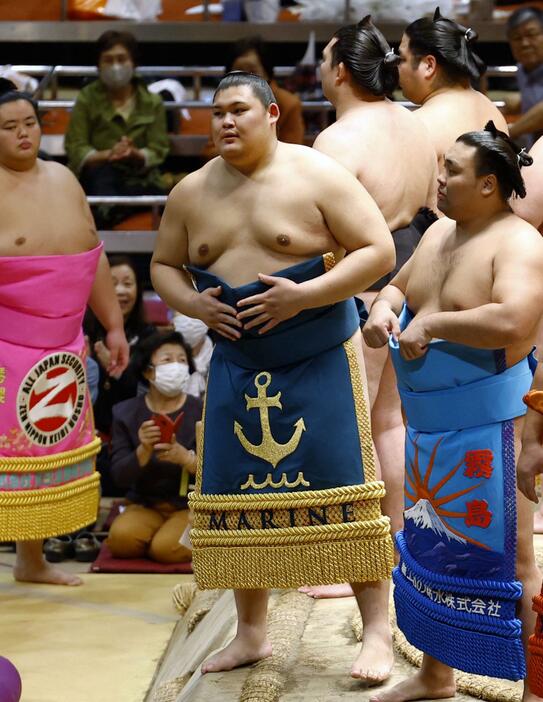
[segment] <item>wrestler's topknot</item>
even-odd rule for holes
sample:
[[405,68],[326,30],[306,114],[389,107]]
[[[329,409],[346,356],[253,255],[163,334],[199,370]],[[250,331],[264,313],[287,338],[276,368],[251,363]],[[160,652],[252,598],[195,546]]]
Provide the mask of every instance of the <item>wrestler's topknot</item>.
[[405,33],[409,40],[409,48],[418,66],[423,56],[433,55],[450,82],[457,82],[467,78],[477,81],[486,70],[486,66],[482,60],[472,49],[472,44],[477,38],[477,32],[470,27],[466,27],[453,20],[443,17],[437,7],[432,18],[424,17],[414,21],[406,28]]
[[507,201],[513,195],[524,199],[526,191],[520,168],[524,166],[528,166],[533,163],[533,159],[525,150],[520,148],[506,133],[497,129],[493,121],[488,121],[484,130],[466,133],[458,137],[457,141],[476,148],[476,159],[475,170],[477,177],[492,174],[496,176],[503,199]]
[[336,31],[334,36],[336,40],[331,49],[333,67],[343,62],[356,86],[371,93],[376,96],[390,95],[398,86],[399,79],[398,72],[398,65],[401,59],[391,48],[384,36],[371,21],[371,16],[367,15],[358,24],[345,26]]

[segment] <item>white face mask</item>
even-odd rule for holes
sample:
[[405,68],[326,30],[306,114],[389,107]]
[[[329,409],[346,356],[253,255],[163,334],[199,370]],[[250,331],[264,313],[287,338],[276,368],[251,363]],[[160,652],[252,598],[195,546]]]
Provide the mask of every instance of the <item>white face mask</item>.
[[195,319],[184,315],[176,315],[173,320],[175,330],[182,334],[183,338],[193,349],[201,343],[205,336],[208,330],[207,325],[199,319]]
[[157,389],[159,392],[168,397],[174,397],[184,392],[190,375],[188,364],[176,362],[169,363],[155,366],[155,379],[150,381]]
[[102,81],[107,87],[115,89],[124,87],[128,85],[133,77],[134,71],[133,66],[129,62],[125,63],[115,63],[101,68],[99,74]]

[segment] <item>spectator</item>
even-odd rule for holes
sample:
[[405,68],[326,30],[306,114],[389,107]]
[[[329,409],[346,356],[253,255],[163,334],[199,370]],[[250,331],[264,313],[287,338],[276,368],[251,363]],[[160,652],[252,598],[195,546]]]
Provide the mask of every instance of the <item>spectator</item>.
[[[240,40],[234,44],[226,69],[226,73],[237,70],[257,75],[268,82],[276,99],[280,112],[277,124],[277,137],[279,141],[302,144],[304,139],[305,127],[302,112],[302,105],[298,96],[291,92],[278,86],[274,76],[274,67],[264,41],[259,36]],[[209,141],[204,150],[203,155],[206,160],[217,156],[218,152],[210,137]]]
[[[129,506],[113,521],[107,543],[116,558],[140,558],[145,556],[162,563],[175,563],[190,560],[191,550],[179,542],[188,523],[189,515],[187,501],[188,480],[184,484],[183,477],[196,472],[195,441],[195,424],[201,419],[202,401],[186,393],[187,382],[194,369],[190,347],[178,332],[156,332],[143,343],[135,362],[140,379],[150,385],[147,394],[125,401],[114,407],[112,450],[112,472],[119,486],[128,492]],[[183,411],[183,418],[170,442],[161,441],[161,431],[152,417],[157,414],[166,415],[174,422]]]
[[[110,361],[105,343],[105,331],[92,314],[87,313],[84,325],[85,330],[89,337],[90,347],[100,367],[99,393],[94,408],[96,425],[99,431],[109,436],[111,431],[112,407],[120,401],[134,397],[137,393],[137,378],[130,367],[120,376],[109,375],[106,370]],[[154,326],[145,320],[142,295],[143,291],[134,262],[127,256],[116,255],[109,258],[110,268],[116,295],[123,315],[125,334],[132,354],[138,343],[156,331]]]
[[517,79],[520,92],[520,98],[516,104],[509,105],[509,111],[519,111],[523,114],[510,128],[510,135],[515,138],[528,134],[526,139],[527,145],[531,146],[543,132],[543,11],[534,7],[524,7],[515,11],[508,20],[507,27],[507,34],[513,56],[517,63]]
[[[94,405],[95,425],[104,440],[103,448],[97,458],[97,468],[101,477],[102,495],[119,496],[119,491],[112,479],[110,472],[109,441],[111,436],[112,410],[114,405],[126,399],[135,397],[138,390],[138,380],[130,365],[121,375],[110,375],[107,371],[109,355],[105,344],[106,340],[105,332],[92,313],[88,310],[84,323],[85,332],[89,338],[89,345],[99,366],[98,393]],[[123,314],[125,334],[132,354],[140,341],[154,332],[156,328],[145,320],[142,296],[142,286],[133,262],[128,256],[111,256],[110,261],[111,273],[116,294]]]
[[202,397],[205,392],[211,357],[214,348],[213,343],[208,335],[208,327],[201,320],[189,317],[180,313],[176,313],[173,319],[173,324],[175,328],[183,337],[186,342],[190,345],[194,363],[195,370],[190,377],[187,392],[198,397]]
[[[142,82],[134,76],[137,45],[134,36],[128,32],[106,31],[97,41],[97,62],[100,78],[82,89],[75,104],[66,136],[65,145],[70,167],[78,175],[87,195],[127,195],[160,194],[164,192],[158,167],[165,159],[169,150],[165,109],[160,97],[150,93]],[[94,211],[98,228],[110,227],[126,217],[126,209],[101,206]]]
[[234,44],[231,59],[227,67],[227,72],[238,70],[258,75],[268,82],[273,92],[280,110],[280,115],[277,124],[277,136],[279,141],[302,144],[305,130],[302,113],[302,105],[298,96],[280,87],[274,77],[274,66],[265,43],[260,37],[244,38]]

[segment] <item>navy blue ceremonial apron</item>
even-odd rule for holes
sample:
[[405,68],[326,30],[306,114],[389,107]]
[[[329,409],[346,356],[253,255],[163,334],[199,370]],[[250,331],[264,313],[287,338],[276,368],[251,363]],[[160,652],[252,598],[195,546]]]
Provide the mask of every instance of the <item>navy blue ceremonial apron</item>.
[[[194,513],[194,526],[191,532],[195,573],[200,588],[232,587],[237,588],[280,587],[352,581],[375,581],[389,577],[392,564],[392,548],[388,518],[381,516],[380,505],[385,486],[375,478],[370,426],[356,347],[351,339],[361,323],[353,299],[302,312],[263,335],[250,329],[235,343],[215,334],[216,347],[210,365],[204,412],[204,430],[199,444],[196,489],[189,499]],[[221,301],[235,307],[238,300],[266,290],[267,286],[258,281],[235,288],[206,271],[187,266],[199,291],[222,285]],[[299,283],[324,274],[334,261],[330,253],[275,273]]]

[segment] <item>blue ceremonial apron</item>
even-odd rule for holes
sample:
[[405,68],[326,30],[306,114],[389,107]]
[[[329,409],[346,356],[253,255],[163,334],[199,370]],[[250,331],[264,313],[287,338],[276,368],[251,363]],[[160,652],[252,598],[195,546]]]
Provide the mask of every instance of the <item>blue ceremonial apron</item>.
[[[389,344],[397,378],[399,391],[407,422],[404,529],[396,535],[401,562],[393,573],[398,624],[413,645],[444,663],[467,672],[515,680],[526,677],[520,622],[514,613],[523,588],[515,575],[516,545],[516,486],[513,419],[526,413],[522,398],[531,385],[534,365],[529,357],[506,369],[504,350],[484,350],[444,341],[432,341],[425,356],[413,361],[402,359],[397,342],[392,337]],[[412,314],[405,306],[399,319],[402,330],[412,320]]]
[[[351,339],[361,321],[352,298],[341,303],[303,311],[261,336],[257,330],[244,331],[241,339],[234,342],[214,333],[215,349],[210,365],[196,489],[190,500],[196,517],[191,535],[196,574],[203,587],[247,587],[248,577],[240,573],[240,568],[252,569],[251,586],[289,586],[306,582],[341,582],[341,578],[361,580],[387,578],[388,558],[377,553],[388,554],[386,518],[380,515],[379,500],[384,493],[382,483],[375,481],[370,429],[363,394],[363,382]],[[259,281],[233,288],[209,272],[187,266],[199,291],[221,285],[221,301],[233,307],[243,298],[265,291],[268,287]],[[366,568],[355,556],[354,565],[345,563],[352,558],[344,552],[335,569],[324,561],[332,542],[350,543],[354,552],[356,541],[370,543],[371,520],[379,521],[375,530],[378,569],[368,563]],[[327,272],[327,257],[320,256],[275,273],[299,283]],[[313,561],[308,571],[302,567],[311,552]],[[300,556],[299,551],[304,544],[307,548]]]

